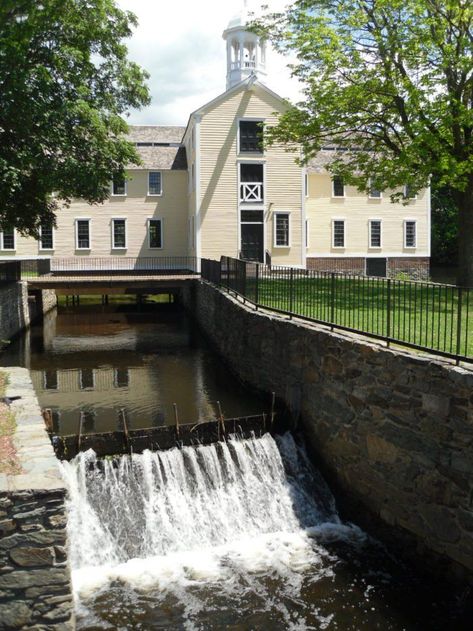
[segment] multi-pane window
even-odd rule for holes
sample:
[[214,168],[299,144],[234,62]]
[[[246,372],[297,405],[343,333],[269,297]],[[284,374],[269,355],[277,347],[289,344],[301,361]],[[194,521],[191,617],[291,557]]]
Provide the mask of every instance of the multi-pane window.
[[309,220],[306,219],[305,222],[305,247],[308,248],[309,246]]
[[49,390],[58,390],[58,375],[56,370],[46,370],[43,374],[43,381],[44,389]]
[[305,197],[308,197],[309,195],[309,182],[308,175],[306,172],[304,175],[304,191]]
[[157,171],[152,171],[148,173],[148,195],[162,195],[162,177],[161,172]]
[[119,388],[125,388],[129,386],[129,373],[128,368],[116,368],[114,371],[114,387]]
[[274,243],[275,247],[289,247],[290,243],[289,228],[290,230],[290,217],[289,213],[275,213],[275,224]]
[[333,247],[337,248],[338,247],[342,248],[345,247],[345,220],[334,220],[332,225],[333,229]]
[[239,149],[240,153],[253,152],[261,153],[263,150],[262,142],[263,132],[263,125],[262,121],[240,121],[239,128]]
[[381,220],[371,220],[369,225],[370,227],[370,248],[381,248]]
[[94,375],[94,370],[90,368],[81,368],[79,375],[79,385],[80,389],[93,389],[95,384]]
[[42,224],[40,228],[40,250],[52,250],[54,247],[53,232],[53,228],[52,224]]
[[4,229],[0,234],[0,245],[2,250],[15,250],[15,232],[13,228],[11,229]]
[[344,197],[345,195],[344,179],[340,176],[334,176],[332,180],[332,193],[333,197]]
[[382,193],[381,190],[374,179],[370,179],[369,184],[369,197],[378,199],[382,197]]
[[405,248],[416,248],[416,221],[410,220],[406,220],[404,223],[404,228]]
[[124,177],[119,175],[115,175],[113,179],[112,184],[112,195],[117,196],[125,196],[127,192],[126,188],[126,181]]
[[158,248],[158,249],[163,247],[162,222],[160,219],[148,219],[148,230],[149,244],[149,248]]
[[117,249],[124,249],[127,247],[126,240],[126,219],[112,219],[112,248]]
[[416,199],[417,196],[412,187],[408,183],[404,188],[404,197],[408,199]]
[[76,222],[76,249],[90,249],[90,219],[77,219]]

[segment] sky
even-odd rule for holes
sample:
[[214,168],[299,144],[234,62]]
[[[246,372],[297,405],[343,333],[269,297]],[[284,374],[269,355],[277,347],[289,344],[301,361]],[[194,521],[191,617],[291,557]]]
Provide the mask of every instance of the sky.
[[[138,111],[132,111],[128,120],[129,124],[144,125],[186,125],[190,113],[225,91],[226,83],[226,49],[222,34],[228,23],[243,5],[243,0],[171,0],[167,2],[160,0],[117,0],[117,4],[123,9],[131,10],[137,16],[139,23],[131,39],[127,41],[130,58],[148,71],[150,75],[148,83],[151,93],[151,105]],[[271,50],[267,64],[268,76],[264,79],[265,84],[283,97],[296,101],[298,97],[298,86],[287,67],[288,60]],[[270,10],[280,10],[287,4],[287,0],[265,0]],[[249,10],[257,10],[261,3],[256,0],[249,0]]]

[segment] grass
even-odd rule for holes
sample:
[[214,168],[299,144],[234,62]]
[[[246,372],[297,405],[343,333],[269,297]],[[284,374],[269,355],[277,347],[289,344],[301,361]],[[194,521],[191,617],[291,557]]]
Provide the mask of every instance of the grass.
[[[386,279],[330,277],[295,276],[292,283],[287,272],[284,278],[260,279],[258,285],[258,301],[260,305],[288,312],[318,321],[330,323],[358,331],[390,338],[401,343],[412,344],[436,351],[473,357],[473,304],[472,292],[463,292],[462,299],[459,338],[458,331],[459,294],[457,287],[392,279],[389,291]],[[256,300],[256,285],[253,279],[246,279],[246,297]]]
[[[16,451],[11,437],[15,434],[16,424],[14,416],[10,410],[8,405],[0,402],[0,473],[9,475],[22,472],[17,457]],[[0,372],[0,396],[4,397],[8,379],[6,373]]]

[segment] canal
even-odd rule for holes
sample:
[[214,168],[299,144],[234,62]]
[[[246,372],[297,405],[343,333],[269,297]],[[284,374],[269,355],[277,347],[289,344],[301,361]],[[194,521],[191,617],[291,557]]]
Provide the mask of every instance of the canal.
[[[444,584],[417,574],[355,525],[340,518],[333,495],[309,459],[301,439],[288,433],[281,436],[243,439],[231,438],[218,444],[123,456],[99,461],[91,450],[60,466],[69,489],[68,512],[69,551],[79,630],[103,629],[138,630],[159,629],[303,630],[307,629],[420,631],[472,629],[469,593],[454,593]],[[59,434],[77,433],[81,411],[86,417],[85,432],[103,432],[118,428],[120,410],[125,409],[130,427],[137,428],[173,423],[173,403],[177,403],[182,423],[216,418],[218,400],[226,417],[251,414],[268,408],[268,400],[245,389],[210,350],[197,329],[177,305],[159,304],[136,305],[125,302],[111,305],[85,304],[59,308],[2,352],[1,364],[28,366],[41,406],[53,410],[54,431]]]

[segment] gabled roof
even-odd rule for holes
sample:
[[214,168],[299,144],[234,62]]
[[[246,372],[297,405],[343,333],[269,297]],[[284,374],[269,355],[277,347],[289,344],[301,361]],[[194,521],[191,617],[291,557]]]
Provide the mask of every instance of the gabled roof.
[[149,170],[187,170],[187,164],[186,151],[184,147],[136,147],[137,151],[140,156],[142,161],[142,165],[130,165],[127,169],[132,170],[148,169]]
[[135,143],[142,142],[181,143],[185,129],[185,127],[179,126],[171,126],[129,125],[129,132],[127,136],[130,141]]
[[129,126],[129,131],[127,137],[131,142],[135,144],[137,152],[140,156],[142,161],[142,165],[128,165],[128,170],[152,169],[161,170],[187,170],[187,161],[185,148],[180,145],[185,128],[181,126]]

